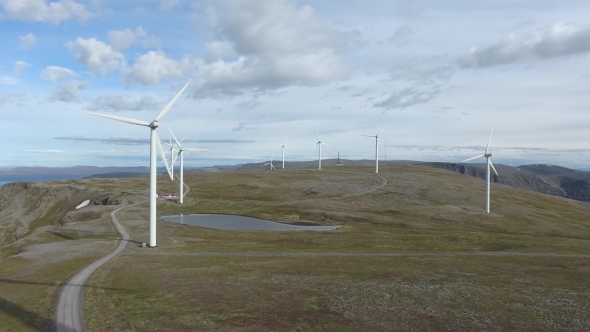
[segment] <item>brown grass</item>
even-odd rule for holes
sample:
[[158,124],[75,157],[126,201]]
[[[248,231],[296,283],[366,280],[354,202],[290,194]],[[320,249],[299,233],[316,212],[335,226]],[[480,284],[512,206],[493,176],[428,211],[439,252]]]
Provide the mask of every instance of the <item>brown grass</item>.
[[[590,270],[587,259],[496,257],[399,258],[341,257],[170,257],[125,255],[118,258],[92,278],[92,284],[108,290],[91,289],[88,316],[90,326],[93,331],[111,331],[129,329],[140,331],[163,330],[186,331],[307,331],[455,330],[462,331],[487,330],[533,330],[537,331],[584,330],[590,323],[590,294],[587,287]],[[109,317],[108,324],[103,324],[105,316]]]
[[[277,331],[457,330],[582,330],[589,325],[588,259],[547,257],[286,257],[137,255],[122,255],[93,275],[86,296],[85,313],[89,330],[104,331],[130,330]],[[345,225],[340,230],[329,232],[224,232],[162,222],[158,222],[158,249],[140,249],[133,243],[128,249],[155,252],[349,252],[382,253],[481,251],[520,252],[587,253],[590,236],[590,205],[500,185],[492,184],[492,215],[483,214],[485,185],[483,181],[442,170],[416,166],[396,166],[381,170],[387,185],[367,167],[333,167],[322,170],[298,170],[184,174],[191,190],[182,207],[171,200],[159,200],[158,214],[227,213],[291,222],[308,222]],[[1,287],[3,297],[29,311],[0,311],[0,322],[10,315],[13,330],[30,328],[20,316],[48,317],[50,303],[38,293],[48,289],[24,285],[13,292]],[[147,200],[148,178],[133,179],[89,179],[62,183],[112,192],[127,203]],[[63,281],[81,261],[63,268],[62,274],[31,269],[29,263],[2,259],[0,276],[36,281],[40,274],[51,276],[53,282]],[[135,240],[147,242],[149,209],[143,204],[121,211],[118,216]],[[178,192],[178,184],[159,176],[158,192]],[[77,233],[63,231],[63,237],[83,237]],[[65,240],[54,235],[49,241]]]

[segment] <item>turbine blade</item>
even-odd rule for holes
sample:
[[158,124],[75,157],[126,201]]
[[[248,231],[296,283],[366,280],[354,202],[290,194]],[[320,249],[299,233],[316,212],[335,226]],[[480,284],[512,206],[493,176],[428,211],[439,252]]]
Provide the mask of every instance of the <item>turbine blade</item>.
[[319,134],[319,132],[316,128],[317,138],[318,136],[318,141],[321,141]]
[[187,83],[166,106],[157,116],[154,120],[155,121],[159,121],[170,109],[175,103],[182,94],[184,91],[188,86],[190,82],[187,82]]
[[375,137],[377,136],[371,135],[361,135],[359,136],[370,137]]
[[485,154],[488,154],[488,152],[490,145],[492,137],[493,132],[493,128],[492,128],[488,143],[486,147]]
[[377,137],[377,141],[378,145],[382,152],[384,152],[384,150],[380,143],[380,141]]
[[322,142],[321,144],[323,144],[327,146],[331,146],[330,147],[332,146],[326,143]]
[[496,175],[498,176],[498,174],[490,158],[489,161],[491,167]]
[[164,144],[172,148],[168,149],[170,150],[174,147],[172,145],[166,142],[162,141],[161,140],[161,144]]
[[288,136],[285,140],[283,145],[286,145],[286,143],[288,139]]
[[387,125],[387,122],[383,127],[378,133],[376,136],[378,136],[383,130]]
[[130,118],[123,117],[111,115],[102,114],[93,112],[85,112],[88,114],[105,118],[111,119],[128,123],[133,124],[144,126],[148,126],[148,128],[150,124],[147,122]]
[[181,148],[180,142],[177,139],[169,127],[167,127],[169,131],[174,139],[179,148]]
[[157,146],[156,147],[160,155],[168,173],[171,179],[172,181],[173,179],[172,174],[170,168],[168,164],[167,159],[161,144],[158,136],[157,131],[154,130],[154,134],[156,137],[156,142]]
[[180,142],[184,141],[187,137],[185,137],[178,142]]
[[485,157],[485,155],[480,155],[475,157],[474,157],[461,161],[464,162],[472,160],[483,157]]

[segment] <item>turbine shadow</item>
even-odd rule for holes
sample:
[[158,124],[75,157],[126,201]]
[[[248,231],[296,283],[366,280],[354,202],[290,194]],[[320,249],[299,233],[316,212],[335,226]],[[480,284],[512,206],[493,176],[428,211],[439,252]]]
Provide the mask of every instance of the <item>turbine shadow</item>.
[[[46,331],[50,330],[50,329],[54,331],[63,329],[63,327],[58,325],[56,321],[52,318],[42,316],[36,313],[24,308],[1,297],[0,298],[0,312],[12,317],[32,329],[38,331]],[[0,324],[0,328],[3,326]]]
[[77,239],[77,238],[66,235],[61,233],[57,231],[53,231],[47,231],[47,233],[49,233],[55,236],[62,238],[66,240],[73,240]]

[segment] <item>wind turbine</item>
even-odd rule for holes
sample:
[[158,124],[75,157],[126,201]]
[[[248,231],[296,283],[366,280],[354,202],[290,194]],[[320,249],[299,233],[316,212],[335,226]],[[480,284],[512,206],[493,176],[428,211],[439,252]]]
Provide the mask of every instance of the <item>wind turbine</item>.
[[382,151],[383,149],[380,144],[379,139],[379,135],[383,130],[387,124],[376,134],[378,135],[362,135],[360,136],[370,137],[374,137],[376,141],[375,142],[375,173],[378,174],[378,150],[380,147]]
[[175,163],[178,158],[180,158],[180,176],[179,181],[180,185],[179,194],[180,192],[179,204],[183,204],[184,189],[183,174],[183,161],[184,151],[199,151],[208,150],[206,149],[184,148],[181,146],[180,142],[184,140],[185,139],[181,139],[179,142],[169,127],[167,127],[175,141],[178,148],[178,153],[174,159],[173,160],[173,164]]
[[169,146],[169,150],[167,152],[171,153],[170,154],[170,173],[173,180],[174,174],[174,165],[176,164],[175,153],[174,154],[175,150],[174,147],[172,144],[171,139],[169,139],[170,141],[170,143],[166,143],[165,141],[160,141],[161,143],[166,145]]
[[273,163],[274,153],[271,157],[271,159],[269,163],[263,164],[264,165],[270,165],[270,170],[276,169],[273,164],[272,161]]
[[286,142],[288,138],[289,137],[287,137],[284,142],[282,146],[277,146],[280,148],[282,148],[282,169],[285,169],[285,156],[286,146]]
[[316,144],[319,148],[319,168],[317,169],[321,170],[321,162],[322,158],[321,149],[322,144],[327,146],[331,146],[329,144],[325,143],[322,142],[320,138],[318,130],[316,129],[317,136],[318,138],[318,142]]
[[124,122],[137,125],[148,127],[150,128],[150,192],[149,196],[150,206],[150,228],[149,247],[156,247],[156,223],[157,215],[156,217],[157,182],[157,175],[156,152],[157,149],[165,165],[170,176],[171,174],[167,161],[156,130],[162,117],[168,112],[188,86],[190,82],[189,81],[154,119],[151,123],[130,118],[123,117],[90,112],[85,112],[88,114]]
[[486,213],[489,214],[490,212],[490,167],[493,169],[494,173],[498,176],[497,172],[491,161],[492,154],[489,153],[489,149],[493,132],[493,127],[484,154],[471,158],[461,161],[464,162],[483,157],[487,158],[486,159],[487,166],[486,179]]

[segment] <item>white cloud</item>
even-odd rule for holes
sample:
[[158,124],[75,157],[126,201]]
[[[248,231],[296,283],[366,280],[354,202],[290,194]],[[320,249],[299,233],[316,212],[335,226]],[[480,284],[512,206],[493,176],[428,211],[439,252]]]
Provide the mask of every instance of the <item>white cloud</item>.
[[129,29],[119,30],[112,30],[108,31],[108,37],[111,42],[111,46],[116,50],[123,50],[128,48],[137,41],[137,39],[141,37],[145,37],[147,34],[144,29],[140,26],[134,30]]
[[18,60],[14,62],[14,72],[16,77],[20,76],[20,75],[25,68],[29,66],[29,64],[23,61],[19,60]]
[[20,40],[20,43],[19,48],[23,50],[32,47],[36,42],[36,37],[34,34],[30,33],[27,34],[22,36],[19,36]]
[[143,38],[141,43],[143,48],[161,48],[162,46],[162,44],[161,39],[152,35],[151,35],[144,38]]
[[187,56],[179,60],[169,59],[163,51],[149,51],[149,52],[138,57],[132,67],[124,70],[125,79],[129,82],[137,82],[146,85],[153,85],[170,78],[181,77],[190,69],[192,61]]
[[179,0],[161,0],[160,5],[160,10],[167,11],[179,6],[180,2]]
[[68,79],[75,76],[79,76],[75,72],[67,68],[56,66],[47,66],[42,72],[40,76],[41,79],[47,81],[55,82],[59,80]]
[[466,68],[477,67],[488,67],[535,59],[549,59],[590,52],[590,25],[583,26],[566,23],[557,23],[549,27],[539,29],[525,34],[513,33],[502,41],[486,47],[480,48],[475,47],[468,53],[461,56],[457,59],[459,65]]
[[0,76],[0,85],[16,85],[20,84],[20,80],[10,76]]
[[126,95],[114,94],[99,97],[94,99],[91,104],[86,107],[86,109],[94,111],[140,111],[153,110],[159,108],[160,104],[156,100],[151,97],[147,96],[142,97],[136,100],[130,100]]
[[[208,13],[208,26],[213,40],[207,44],[207,53],[204,59],[198,63],[196,78],[198,83],[194,95],[220,97],[238,95],[248,90],[267,91],[293,85],[316,86],[341,78],[345,73],[345,65],[341,56],[351,50],[351,46],[356,40],[356,35],[350,32],[334,28],[321,21],[311,6],[298,6],[294,0],[266,1],[248,0],[244,1],[227,0],[211,2]],[[223,59],[229,55],[233,59]]]
[[6,17],[17,20],[26,21],[32,21],[47,22],[57,24],[63,21],[75,18],[82,21],[91,17],[92,13],[88,11],[84,5],[72,0],[63,0],[48,2],[45,0],[0,0],[0,4],[4,9]]
[[69,83],[58,87],[54,91],[50,99],[55,101],[72,102],[79,102],[80,100],[78,93],[81,90],[83,90],[89,87],[90,83],[86,81],[73,81]]
[[111,46],[99,41],[95,38],[85,39],[78,37],[75,41],[66,43],[66,47],[71,51],[76,59],[84,64],[89,69],[100,73],[104,75],[109,72],[114,71],[125,65],[125,58],[123,54],[116,50]]
[[235,56],[235,52],[231,43],[224,41],[214,41],[205,44],[206,50],[205,57],[204,55],[204,60],[208,63],[214,62],[222,59],[227,56]]

